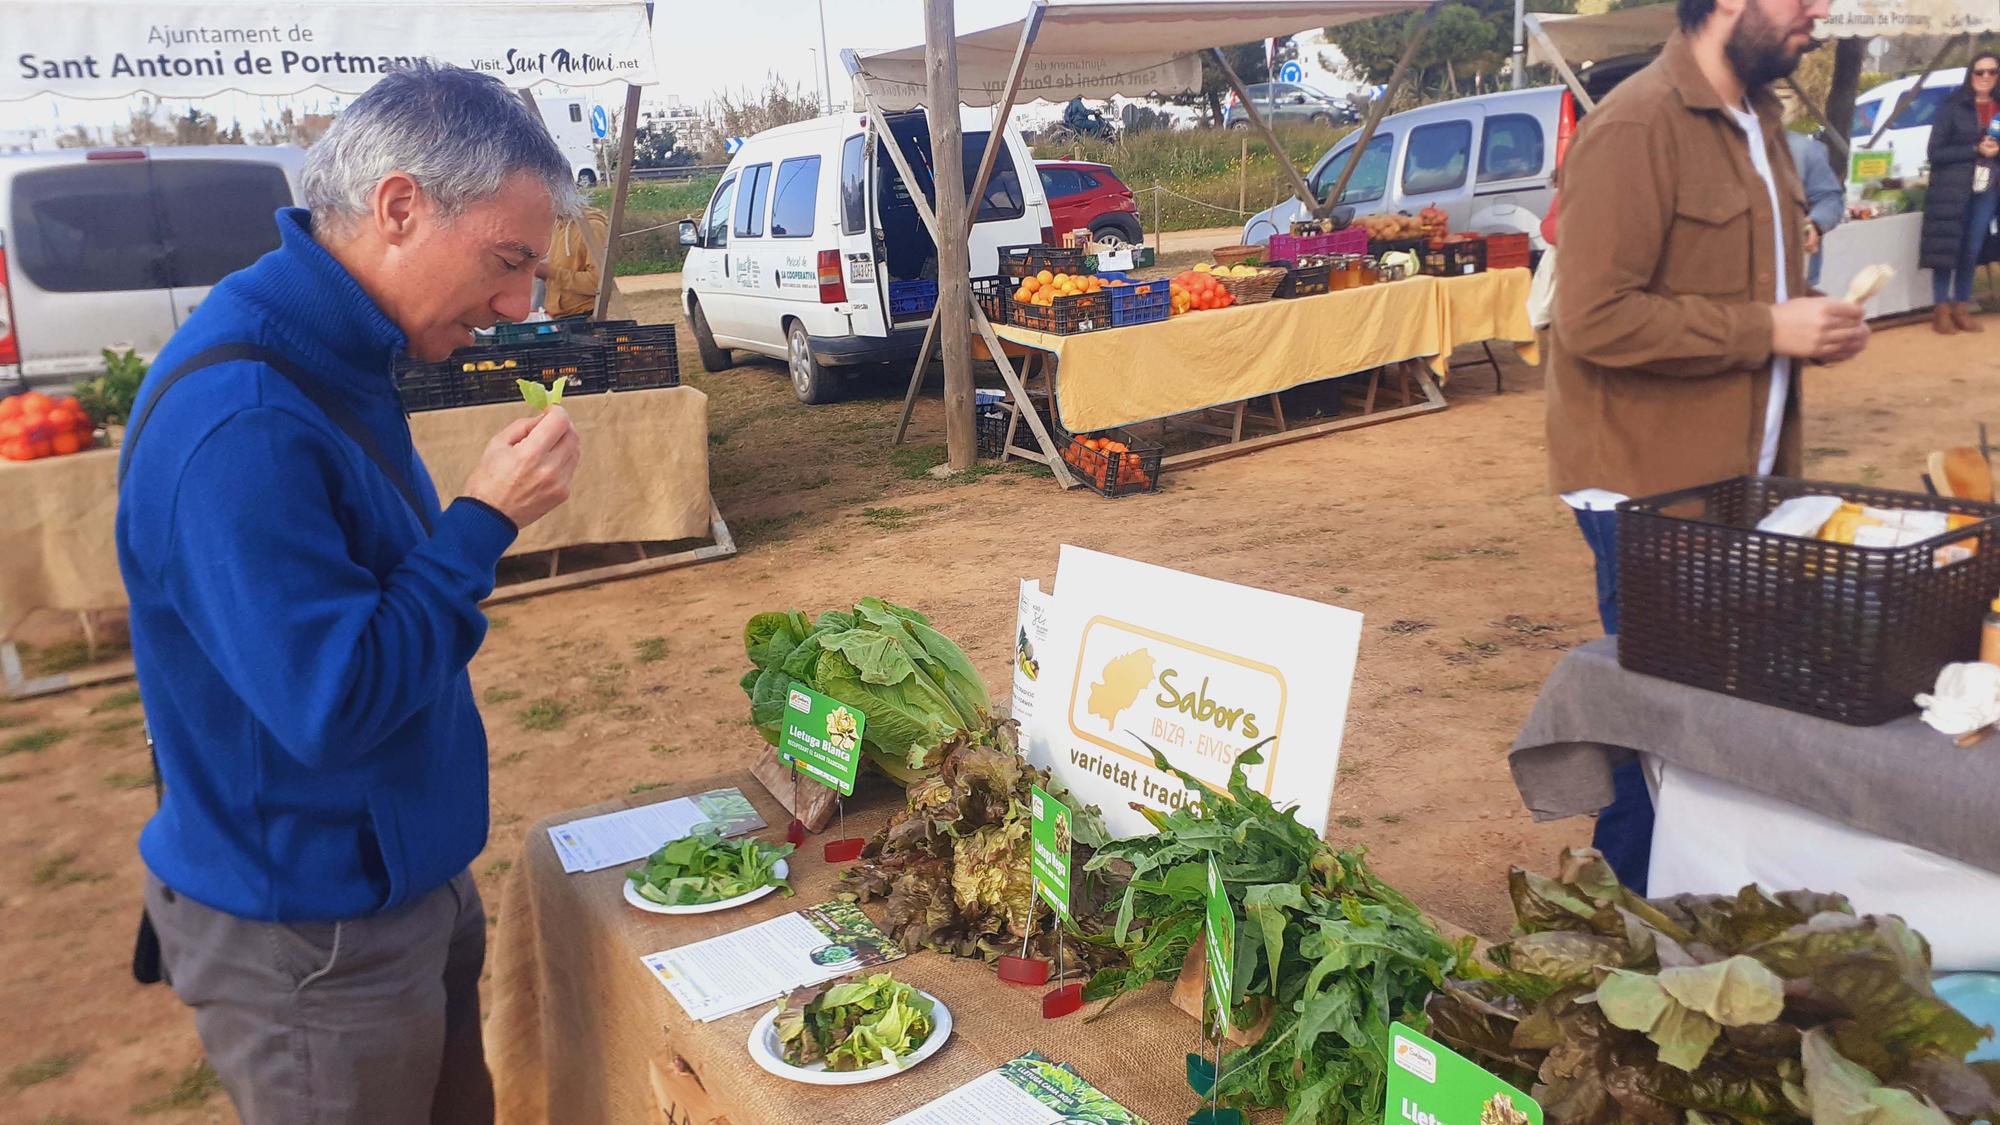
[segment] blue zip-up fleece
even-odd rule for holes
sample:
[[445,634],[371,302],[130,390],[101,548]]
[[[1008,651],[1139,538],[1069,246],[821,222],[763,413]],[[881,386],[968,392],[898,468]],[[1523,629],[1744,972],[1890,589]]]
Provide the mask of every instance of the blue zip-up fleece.
[[496,510],[463,497],[439,514],[437,495],[413,445],[391,371],[406,338],[343,267],[312,239],[307,211],[281,210],[282,247],[219,283],[158,356],[138,397],[142,412],[164,374],[213,345],[246,341],[280,352],[351,409],[392,463],[404,466],[436,528],[429,538],[399,491],[357,444],[285,378],[259,362],[234,361],[187,376],[159,400],[132,446],[117,515],[117,551],[129,597],[133,651],[165,798],[139,839],[144,862],[169,888],[230,915],[268,921],[338,920],[394,908],[446,883],[483,849],[488,829],[487,743],[466,670],[487,629],[478,604],[491,591],[497,562],[517,532]]

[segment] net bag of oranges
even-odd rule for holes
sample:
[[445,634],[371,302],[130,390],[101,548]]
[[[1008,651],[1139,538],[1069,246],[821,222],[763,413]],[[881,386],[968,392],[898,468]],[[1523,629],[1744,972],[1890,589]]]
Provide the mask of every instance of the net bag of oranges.
[[13,461],[27,461],[75,453],[93,447],[95,424],[74,397],[56,398],[37,392],[28,392],[0,399],[0,458]]

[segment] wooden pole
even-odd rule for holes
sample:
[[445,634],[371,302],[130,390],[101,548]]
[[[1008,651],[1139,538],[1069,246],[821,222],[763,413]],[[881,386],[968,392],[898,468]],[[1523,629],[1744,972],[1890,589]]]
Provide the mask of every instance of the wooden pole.
[[1247,136],[1240,139],[1239,167],[1239,204],[1238,209],[1239,214],[1247,214]]
[[1436,1],[1426,9],[1395,67],[1381,97],[1375,101],[1347,160],[1329,194],[1326,206],[1329,210],[1341,197],[1388,108],[1407,76],[1414,58],[1435,22],[1442,5]]
[[641,91],[638,85],[628,85],[620,130],[619,151],[611,213],[607,233],[607,243],[598,259],[600,274],[593,319],[606,320],[609,302],[614,288],[614,268],[619,248],[619,236],[624,220],[633,162]]
[[1294,189],[1316,217],[1323,217],[1330,209],[1323,208],[1315,199],[1303,176],[1293,164],[1264,116],[1256,108],[1244,85],[1219,48],[1209,48],[1210,55],[1226,79],[1253,126],[1263,134],[1278,166],[1292,181]]
[[1801,88],[1793,77],[1787,76],[1783,80],[1804,109],[1824,129],[1830,150],[1836,150],[1843,163],[1849,151],[1848,139],[1834,128],[1826,112]]
[[977,456],[970,351],[970,275],[964,169],[953,0],[925,0],[927,101],[936,212],[938,294],[935,316],[944,367],[947,463],[953,472],[971,468]]

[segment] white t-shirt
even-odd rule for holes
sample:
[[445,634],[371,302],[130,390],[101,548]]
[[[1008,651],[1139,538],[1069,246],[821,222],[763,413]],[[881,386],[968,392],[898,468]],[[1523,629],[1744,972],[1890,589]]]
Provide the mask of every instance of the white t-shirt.
[[[1765,183],[1770,200],[1776,269],[1775,302],[1788,301],[1788,280],[1785,268],[1785,233],[1775,179],[1758,116],[1750,110],[1731,108],[1729,113],[1746,136],[1753,167]],[[1773,355],[1771,369],[1771,385],[1762,440],[1756,470],[1759,475],[1769,475],[1774,469],[1789,390],[1791,358]],[[1603,489],[1589,488],[1563,494],[1561,498],[1572,508],[1583,510],[1601,510],[1611,508],[1628,497]]]

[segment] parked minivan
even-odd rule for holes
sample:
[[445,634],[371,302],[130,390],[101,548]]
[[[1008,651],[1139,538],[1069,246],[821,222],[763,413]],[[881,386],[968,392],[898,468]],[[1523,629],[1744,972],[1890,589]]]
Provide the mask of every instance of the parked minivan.
[[[1928,163],[1928,147],[1933,119],[1949,96],[1965,83],[1965,67],[1936,70],[1924,78],[1922,89],[1897,116],[1873,148],[1887,149],[1894,154],[1892,176],[1914,178],[1923,174]],[[1866,143],[1881,126],[1881,119],[1917,83],[1917,76],[1911,75],[1875,86],[1857,96],[1850,131],[1858,146]]]
[[131,349],[150,359],[220,279],[280,245],[274,212],[299,200],[303,152],[295,147],[226,145],[135,149],[72,149],[0,157],[0,393],[23,386],[57,386],[101,373],[103,348]]
[[[1439,103],[1384,117],[1338,202],[1358,215],[1417,210],[1434,205],[1447,212],[1452,230],[1485,233],[1527,233],[1537,250],[1544,247],[1538,228],[1552,200],[1558,132],[1569,90],[1558,86],[1495,93]],[[1243,242],[1262,244],[1309,214],[1304,202],[1294,198],[1253,216],[1244,227]],[[1326,152],[1307,174],[1308,186],[1323,199],[1336,182],[1359,137],[1358,129]]]
[[[749,138],[729,164],[702,218],[682,221],[679,241],[689,248],[683,271],[683,305],[707,371],[730,367],[732,348],[785,360],[798,399],[812,405],[832,399],[842,370],[865,364],[915,358],[931,316],[930,306],[908,296],[936,278],[937,252],[906,185],[864,116],[844,113],[773,129]],[[972,276],[996,274],[999,247],[1052,241],[1053,223],[1031,154],[1017,131],[1010,128],[978,207],[969,246]],[[890,114],[887,127],[932,202],[931,143],[923,112]],[[968,189],[987,141],[989,114],[965,109],[962,151]],[[902,310],[891,310],[892,290]]]

